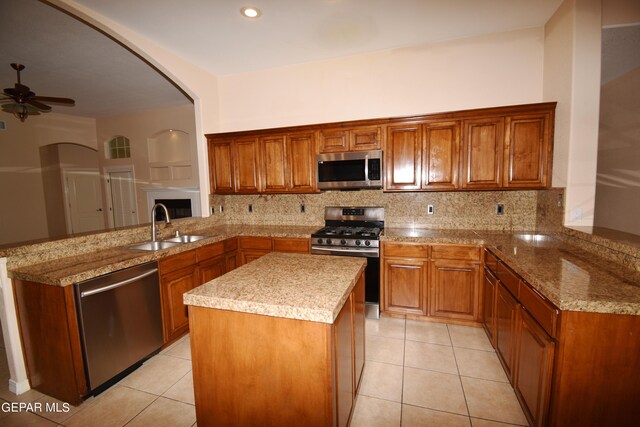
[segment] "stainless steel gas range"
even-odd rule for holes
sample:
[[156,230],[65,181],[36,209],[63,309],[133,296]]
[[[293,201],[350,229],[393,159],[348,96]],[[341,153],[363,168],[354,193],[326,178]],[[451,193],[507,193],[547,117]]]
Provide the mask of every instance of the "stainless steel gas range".
[[367,305],[367,317],[379,318],[380,292],[380,237],[384,228],[384,207],[325,207],[325,226],[311,235],[311,254],[365,257],[367,258],[367,266],[365,270],[365,298]]

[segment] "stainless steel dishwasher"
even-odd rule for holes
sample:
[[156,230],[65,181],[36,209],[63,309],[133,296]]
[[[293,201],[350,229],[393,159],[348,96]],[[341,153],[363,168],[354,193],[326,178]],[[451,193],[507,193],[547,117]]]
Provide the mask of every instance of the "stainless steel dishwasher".
[[75,289],[85,364],[90,394],[97,394],[127,373],[160,348],[163,342],[159,280],[157,262],[151,262],[105,275],[75,284]]

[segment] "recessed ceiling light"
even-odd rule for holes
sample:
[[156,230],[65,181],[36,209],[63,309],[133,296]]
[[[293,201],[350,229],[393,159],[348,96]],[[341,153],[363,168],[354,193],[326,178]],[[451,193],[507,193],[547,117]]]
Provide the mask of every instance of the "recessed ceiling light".
[[251,18],[257,18],[261,15],[261,11],[258,8],[254,7],[242,7],[241,9],[241,13],[244,17]]

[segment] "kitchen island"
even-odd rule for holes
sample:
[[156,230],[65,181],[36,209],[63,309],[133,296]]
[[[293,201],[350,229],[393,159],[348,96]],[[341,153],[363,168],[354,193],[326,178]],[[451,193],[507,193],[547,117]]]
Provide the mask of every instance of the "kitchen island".
[[364,276],[365,258],[338,257],[301,254],[271,253],[186,293],[183,302],[189,306],[189,320],[197,420],[199,425],[294,425],[327,426],[348,424],[364,365]]

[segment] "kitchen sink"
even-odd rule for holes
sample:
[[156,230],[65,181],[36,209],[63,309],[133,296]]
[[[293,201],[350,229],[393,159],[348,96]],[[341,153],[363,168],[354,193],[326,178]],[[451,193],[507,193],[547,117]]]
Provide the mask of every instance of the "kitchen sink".
[[163,241],[163,242],[182,243],[187,243],[194,242],[211,236],[193,235],[182,235],[176,237],[170,238]]
[[136,250],[155,251],[166,249],[177,246],[185,242],[165,241],[150,241],[144,242],[139,244],[127,247],[130,249]]

